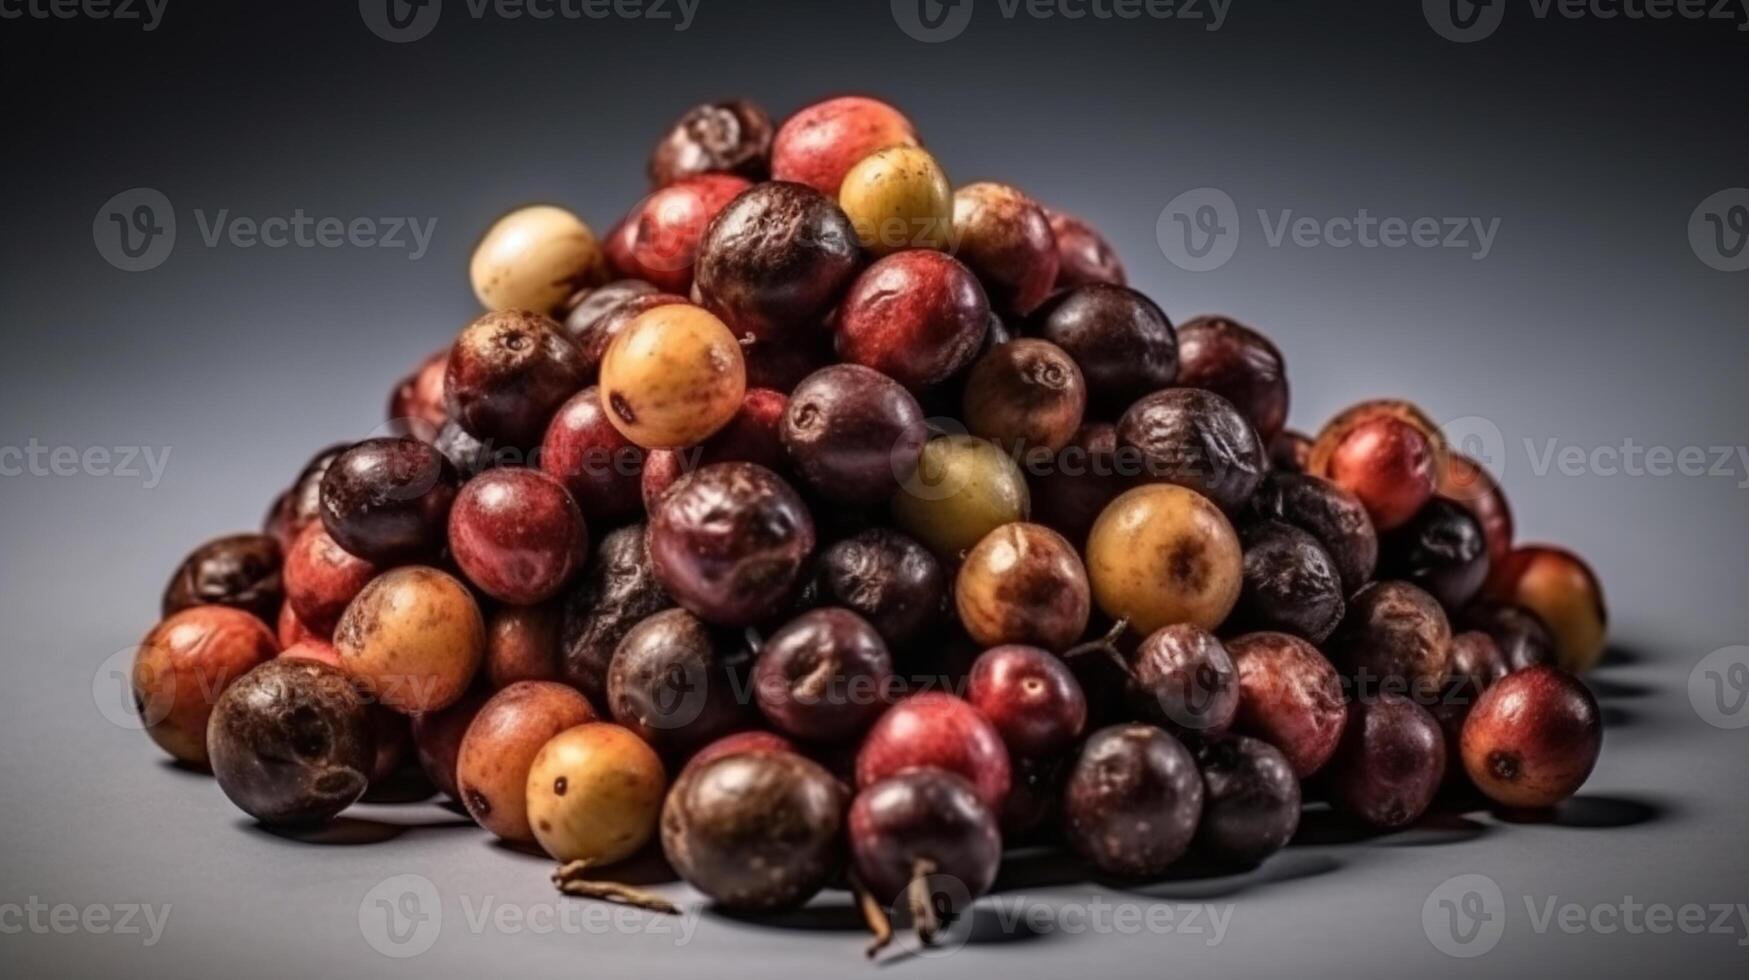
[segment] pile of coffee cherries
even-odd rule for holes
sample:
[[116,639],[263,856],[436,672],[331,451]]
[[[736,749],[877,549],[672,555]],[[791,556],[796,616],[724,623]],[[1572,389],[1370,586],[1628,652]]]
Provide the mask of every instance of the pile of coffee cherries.
[[1602,744],[1598,704],[1577,677],[1603,652],[1606,620],[1599,583],[1580,559],[1559,548],[1517,545],[1502,489],[1408,401],[1356,404],[1310,438],[1286,429],[1290,395],[1281,352],[1264,335],[1224,316],[1171,323],[1091,226],[998,182],[954,186],[903,113],[877,100],[850,96],[805,107],[780,126],[742,100],[695,107],[660,140],[649,163],[653,191],[601,240],[558,206],[524,207],[496,222],[472,256],[472,286],[486,311],[393,390],[388,435],[319,452],[272,507],[263,532],[210,541],[176,570],[132,678],[152,738],[179,761],[210,769],[230,800],[268,825],[323,823],[413,763],[488,832],[564,862],[554,879],[568,893],[663,906],[608,878],[654,839],[677,874],[727,910],[764,914],[799,906],[827,887],[852,889],[882,937],[891,907],[927,937],[996,881],[1006,845],[1062,842],[1103,876],[1156,877],[1184,858],[1251,866],[1289,842],[1308,802],[1380,831],[1411,825],[1433,806],[1549,809],[1580,789]]

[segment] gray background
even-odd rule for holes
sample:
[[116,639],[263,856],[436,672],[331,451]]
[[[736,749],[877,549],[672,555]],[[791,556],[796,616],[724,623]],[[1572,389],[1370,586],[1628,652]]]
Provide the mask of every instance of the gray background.
[[[0,903],[170,903],[169,927],[155,948],[121,935],[0,934],[0,965],[27,974],[167,976],[540,973],[765,977],[860,969],[860,940],[838,894],[786,921],[751,925],[706,914],[682,949],[673,936],[473,930],[467,912],[489,900],[528,910],[554,906],[545,861],[499,848],[436,805],[370,806],[323,844],[267,835],[232,810],[209,781],[172,769],[142,735],[110,723],[116,693],[100,666],[151,626],[163,578],[193,543],[250,526],[311,450],[376,426],[390,382],[473,315],[465,265],[474,237],[502,210],[535,199],[569,204],[602,231],[643,192],[642,159],[672,116],[699,99],[746,94],[782,114],[826,94],[870,90],[906,108],[954,179],[1005,178],[1104,227],[1135,280],[1177,317],[1224,311],[1269,331],[1286,351],[1295,384],[1294,425],[1308,429],[1361,396],[1408,393],[1441,419],[1489,419],[1524,538],[1567,543],[1592,559],[1610,594],[1615,651],[1594,680],[1611,719],[1603,764],[1558,825],[1510,825],[1485,816],[1359,841],[1314,818],[1304,841],[1248,877],[1179,879],[1129,890],[1084,882],[1049,860],[1019,863],[998,904],[1039,910],[1045,928],[1005,929],[985,911],[967,949],[887,967],[909,975],[1379,975],[1540,974],[1556,966],[1604,976],[1740,971],[1749,928],[1701,936],[1537,932],[1525,905],[1745,902],[1745,733],[1703,723],[1687,696],[1691,668],[1710,651],[1748,641],[1749,495],[1740,458],[1726,477],[1541,472],[1526,447],[1743,446],[1749,273],[1718,273],[1698,260],[1685,229],[1699,201],[1749,180],[1746,35],[1730,23],[1538,18],[1516,1],[1493,38],[1461,46],[1435,34],[1416,3],[1234,3],[1219,32],[1181,21],[1006,20],[996,0],[981,0],[960,38],[926,45],[900,32],[885,2],[705,2],[689,31],[646,20],[474,19],[454,0],[428,38],[392,45],[367,31],[356,4],[170,4],[156,31],[104,20],[0,20],[5,89],[0,274],[0,446],[170,447],[163,481],[96,475],[0,477]],[[1270,247],[1256,223],[1257,208],[1306,214],[1499,218],[1498,238],[1485,261],[1458,250]],[[194,212],[265,216],[437,218],[431,250],[205,247]],[[93,246],[92,219],[112,194],[154,187],[174,202],[181,233],[170,260],[146,273],[116,271]],[[1169,200],[1200,186],[1229,193],[1244,221],[1236,256],[1216,272],[1188,273],[1164,260],[1154,225]],[[444,919],[435,947],[409,960],[380,956],[363,938],[359,905],[381,880],[413,872],[436,883]],[[1502,890],[1504,938],[1479,960],[1448,958],[1429,941],[1422,904],[1443,881],[1485,874]],[[1226,936],[1076,931],[1093,903],[1232,905]]]

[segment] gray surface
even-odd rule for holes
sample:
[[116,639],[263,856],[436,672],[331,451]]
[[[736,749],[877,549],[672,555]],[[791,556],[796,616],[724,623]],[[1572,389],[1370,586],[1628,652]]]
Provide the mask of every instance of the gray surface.
[[[169,903],[162,942],[117,935],[0,933],[0,965],[21,975],[229,976],[529,974],[803,976],[858,969],[859,936],[835,903],[777,924],[747,924],[705,915],[682,949],[672,935],[535,933],[469,925],[486,900],[536,912],[554,907],[545,861],[494,847],[447,811],[429,805],[364,807],[329,847],[267,835],[93,704],[100,665],[149,627],[165,573],[199,539],[250,525],[311,449],[375,425],[389,381],[471,316],[464,269],[472,239],[498,211],[528,199],[560,200],[604,229],[641,191],[641,157],[670,116],[702,97],[747,93],[782,111],[840,89],[874,89],[909,109],[955,179],[1007,178],[1106,227],[1143,286],[1177,317],[1224,310],[1270,331],[1287,351],[1302,429],[1363,395],[1410,393],[1443,420],[1485,416],[1502,432],[1506,479],[1526,538],[1565,542],[1591,557],[1609,589],[1618,654],[1596,677],[1611,719],[1603,762],[1563,826],[1453,825],[1375,840],[1297,845],[1250,877],[1161,883],[1131,892],[1060,879],[1052,862],[1026,862],[995,905],[1036,910],[1053,929],[1008,929],[990,905],[969,948],[896,967],[905,975],[1374,976],[1539,975],[1556,966],[1600,976],[1740,971],[1749,923],[1724,936],[1537,933],[1524,902],[1707,904],[1745,902],[1743,733],[1704,724],[1688,701],[1689,671],[1712,650],[1748,641],[1749,500],[1741,461],[1730,478],[1538,474],[1523,444],[1742,446],[1749,273],[1716,273],[1691,252],[1684,224],[1707,195],[1749,182],[1749,138],[1741,124],[1745,35],[1715,24],[1534,20],[1517,4],[1495,38],[1461,47],[1433,34],[1413,5],[1238,4],[1215,34],[1178,24],[1005,21],[990,0],[955,42],[922,46],[897,31],[884,3],[710,3],[684,34],[646,23],[470,22],[454,0],[429,39],[396,47],[367,33],[349,3],[316,13],[297,5],[174,5],[150,35],[114,23],[10,21],[0,25],[7,91],[34,81],[31,99],[6,99],[5,236],[0,236],[0,446],[170,446],[162,483],[96,475],[0,477],[0,828],[0,927],[9,903]],[[1248,213],[1257,207],[1326,215],[1499,216],[1500,236],[1485,261],[1444,251],[1269,248]],[[432,251],[418,262],[386,250],[203,248],[191,212],[437,217]],[[92,245],[92,215],[115,192],[140,185],[164,191],[183,222],[178,250],[157,270],[129,275],[107,266]],[[1201,275],[1174,268],[1155,244],[1155,220],[1171,198],[1204,185],[1230,193],[1249,222],[1233,261]],[[363,938],[359,906],[376,884],[402,873],[427,876],[440,892],[444,925],[434,948],[410,960],[381,957]],[[1421,911],[1433,889],[1463,873],[1489,876],[1505,900],[1504,938],[1479,961],[1447,957],[1430,942]],[[1074,930],[1096,903],[1232,906],[1226,936]]]

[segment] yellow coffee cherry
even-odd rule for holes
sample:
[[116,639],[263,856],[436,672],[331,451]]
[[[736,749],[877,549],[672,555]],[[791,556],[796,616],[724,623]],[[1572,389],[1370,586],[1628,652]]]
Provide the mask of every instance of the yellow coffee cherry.
[[865,250],[877,257],[913,247],[946,250],[951,243],[953,224],[953,190],[946,174],[929,152],[918,146],[894,146],[879,150],[861,160],[846,174],[839,193],[839,205],[850,219]]
[[594,722],[567,729],[545,744],[530,767],[526,792],[528,821],[540,846],[561,863],[580,860],[600,865],[612,864],[636,853],[655,833],[666,789],[666,774],[657,753],[627,728],[608,723]]
[[626,438],[646,449],[674,449],[698,444],[728,423],[741,407],[746,388],[746,370],[741,346],[726,325],[707,310],[684,303],[657,307],[637,316],[614,337],[601,361],[599,393],[610,421]]
[[524,310],[550,315],[580,289],[606,280],[605,257],[594,233],[579,217],[560,207],[537,205],[515,210],[496,221],[476,247],[470,264],[470,277],[475,296],[489,311]]
[[938,554],[952,559],[978,544],[990,532],[1003,525],[1025,520],[1030,513],[1030,494],[1022,471],[1013,458],[991,442],[968,435],[950,435],[930,441],[924,446],[914,475],[902,484],[891,505],[895,524]]
[[1205,497],[1177,485],[1155,484],[1135,488],[1118,497],[1101,513],[1090,533],[1086,558],[1094,600],[1110,617],[1128,619],[1136,634],[1145,636],[1169,624],[1188,623],[1213,631],[1227,618],[1239,598],[1243,580],[1243,556],[1236,533],[1219,508]]

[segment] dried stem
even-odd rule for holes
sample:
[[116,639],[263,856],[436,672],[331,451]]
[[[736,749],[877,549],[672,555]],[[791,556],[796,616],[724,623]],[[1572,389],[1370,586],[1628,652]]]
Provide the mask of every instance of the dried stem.
[[622,883],[592,879],[585,876],[592,863],[586,859],[569,862],[552,872],[552,882],[565,895],[602,900],[663,914],[676,915],[681,912],[678,907],[657,895]]
[[1063,653],[1064,659],[1096,654],[1104,655],[1126,674],[1132,669],[1116,645],[1118,641],[1129,627],[1130,623],[1127,617],[1116,621],[1109,631],[1101,637],[1078,645]]
[[865,951],[867,958],[872,959],[892,942],[893,934],[890,919],[885,910],[856,875],[851,874],[850,883],[859,909],[873,937]]
[[914,927],[923,946],[931,946],[942,926],[927,879],[936,871],[935,862],[925,858],[918,858],[913,865],[913,875],[907,890],[907,896]]

